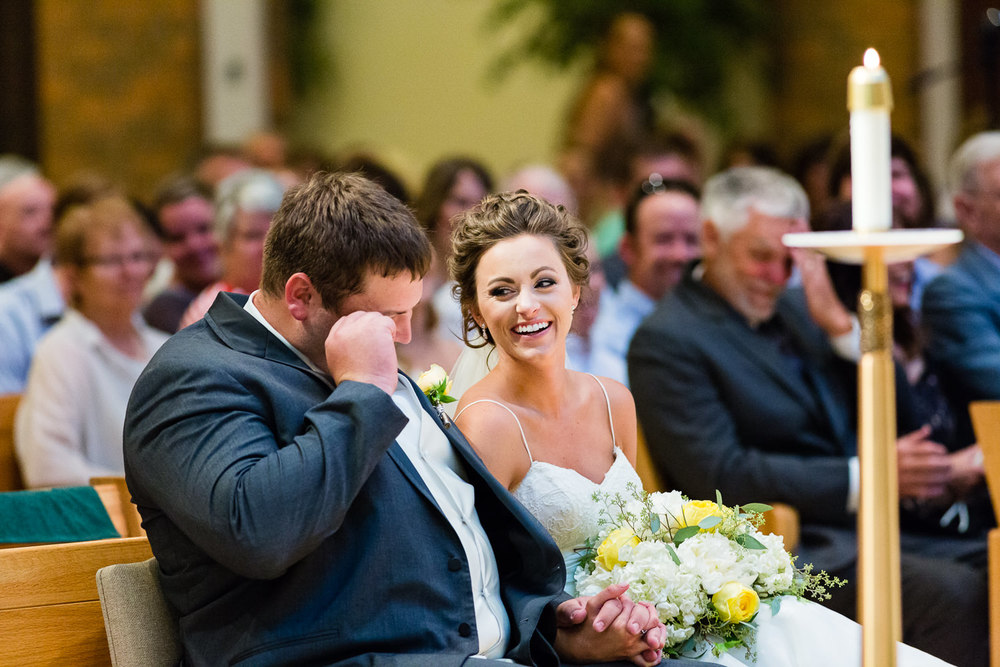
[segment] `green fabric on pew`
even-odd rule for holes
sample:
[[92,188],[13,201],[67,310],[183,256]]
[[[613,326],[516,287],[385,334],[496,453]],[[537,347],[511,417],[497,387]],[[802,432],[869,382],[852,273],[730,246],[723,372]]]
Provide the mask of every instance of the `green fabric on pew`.
[[0,543],[51,543],[93,540],[120,537],[111,520],[96,490],[89,486],[81,486],[46,490],[18,491],[0,493]]

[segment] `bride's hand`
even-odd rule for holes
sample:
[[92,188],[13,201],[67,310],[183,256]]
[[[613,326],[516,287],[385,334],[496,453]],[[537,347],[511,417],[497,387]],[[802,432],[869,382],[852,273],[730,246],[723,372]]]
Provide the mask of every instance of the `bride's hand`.
[[665,637],[665,627],[659,622],[655,608],[646,602],[635,603],[625,593],[628,584],[617,584],[608,587],[596,595],[568,600],[557,607],[557,624],[560,629],[556,639],[556,649],[562,657],[572,662],[588,662],[627,659],[642,667],[659,664]]

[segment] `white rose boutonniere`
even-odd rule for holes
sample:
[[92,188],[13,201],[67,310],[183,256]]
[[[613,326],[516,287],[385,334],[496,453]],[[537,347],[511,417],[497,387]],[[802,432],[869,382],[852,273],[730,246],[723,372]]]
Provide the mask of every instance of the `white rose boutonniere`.
[[416,382],[418,386],[427,397],[436,410],[445,427],[450,427],[450,420],[443,409],[443,404],[457,401],[449,394],[452,384],[451,380],[443,368],[437,364],[431,364],[430,368],[419,375]]

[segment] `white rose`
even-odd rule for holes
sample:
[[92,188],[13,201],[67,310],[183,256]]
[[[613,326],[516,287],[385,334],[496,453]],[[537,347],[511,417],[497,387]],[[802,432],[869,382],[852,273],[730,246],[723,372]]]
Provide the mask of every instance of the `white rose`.
[[426,393],[435,389],[447,382],[448,378],[444,369],[439,364],[431,364],[429,369],[421,373],[417,379],[417,384],[421,391]]

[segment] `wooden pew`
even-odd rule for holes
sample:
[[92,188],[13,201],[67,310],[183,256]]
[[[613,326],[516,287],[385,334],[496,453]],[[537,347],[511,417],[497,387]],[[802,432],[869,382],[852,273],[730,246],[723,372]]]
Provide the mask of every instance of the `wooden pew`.
[[[976,438],[982,449],[985,475],[996,517],[1000,520],[1000,401],[977,401],[970,404],[970,413]],[[1000,528],[993,528],[988,535],[988,566],[990,645],[991,666],[1000,667]]]
[[[781,535],[786,549],[791,552],[797,547],[800,535],[798,511],[792,506],[784,503],[768,503],[774,508],[764,514],[764,522],[759,529],[762,533],[767,534],[771,533]],[[642,431],[638,428],[637,439],[636,469],[646,491],[669,491],[662,479],[649,453],[648,446]],[[765,498],[759,502],[768,502]]]
[[122,537],[131,537],[144,536],[145,532],[141,525],[141,517],[136,507],[131,501],[131,495],[126,485],[124,477],[117,476],[115,477],[96,477],[90,479],[90,485],[95,488],[116,529]]
[[143,561],[153,556],[145,536],[14,548],[0,550],[0,665],[63,665],[86,666],[111,664],[103,618],[96,583],[97,570],[110,564]]
[[14,450],[14,421],[17,409],[21,398],[21,394],[9,394],[0,396],[0,492],[7,491],[21,490],[24,488]]

